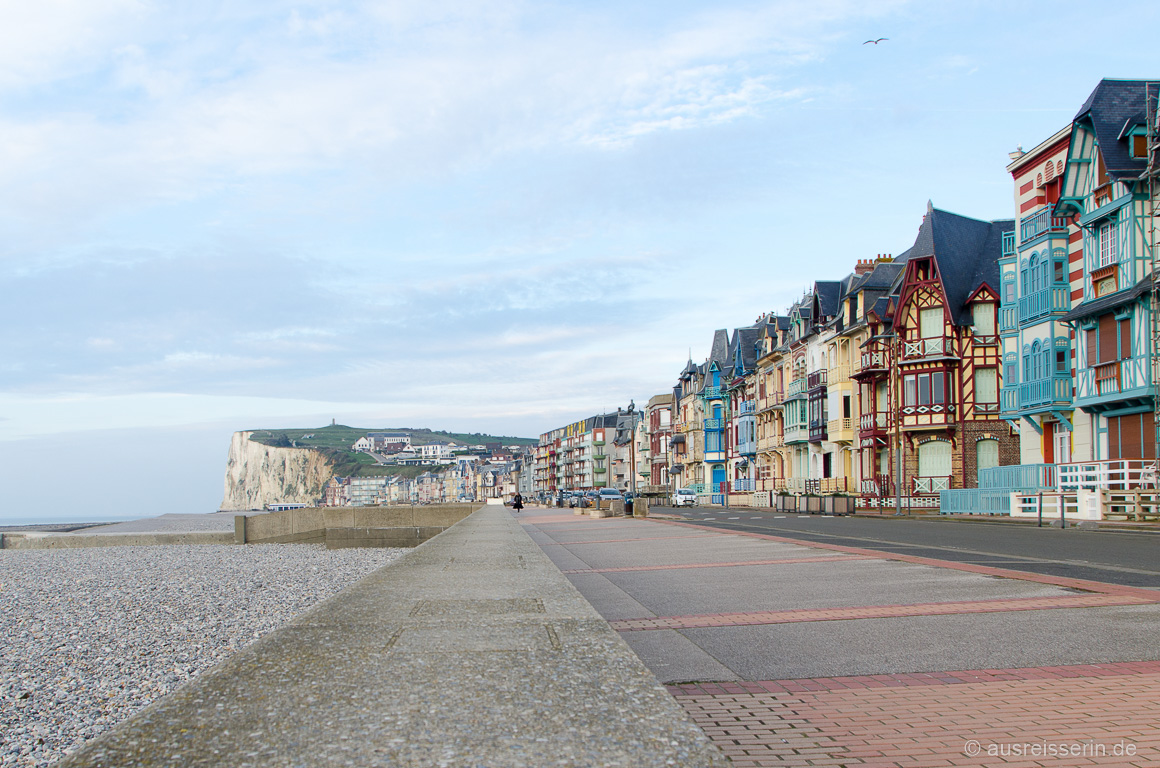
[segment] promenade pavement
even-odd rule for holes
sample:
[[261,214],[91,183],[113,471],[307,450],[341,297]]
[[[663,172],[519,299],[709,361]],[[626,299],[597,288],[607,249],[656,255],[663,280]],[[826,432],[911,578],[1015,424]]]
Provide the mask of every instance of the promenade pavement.
[[850,766],[1160,766],[1160,731],[1154,724],[1160,701],[1160,591],[1014,571],[996,567],[708,528],[672,520],[580,517],[567,510],[531,509],[517,516],[536,543],[622,636],[718,747],[738,766],[809,765]]
[[725,759],[622,640],[569,583],[503,506],[487,506],[151,705],[58,763],[60,768],[144,766],[488,766],[517,768],[547,766],[726,766]]

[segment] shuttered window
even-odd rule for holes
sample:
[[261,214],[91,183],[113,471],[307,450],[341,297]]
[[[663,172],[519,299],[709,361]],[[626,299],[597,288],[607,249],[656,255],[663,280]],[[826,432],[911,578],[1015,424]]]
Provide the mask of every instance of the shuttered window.
[[1131,324],[1130,319],[1124,319],[1119,321],[1120,343],[1120,359],[1129,359],[1132,357],[1131,348]]
[[978,403],[998,403],[998,377],[996,368],[977,368],[975,374],[975,401]]
[[1105,315],[1099,318],[1098,331],[1098,340],[1099,352],[1098,363],[1114,362],[1116,358],[1118,344],[1116,321],[1112,315]]
[[1122,459],[1155,460],[1155,421],[1153,412],[1142,413],[1108,418],[1109,459]]
[[999,466],[999,444],[998,440],[992,439],[985,439],[976,442],[977,466],[979,471]]
[[949,442],[941,441],[932,441],[919,445],[918,452],[919,477],[945,477],[952,475],[951,464],[951,446]]
[[920,310],[920,334],[922,338],[938,338],[944,336],[943,313],[942,307],[936,308],[929,308]]
[[1085,333],[1085,346],[1087,358],[1086,362],[1088,366],[1095,366],[1098,362],[1098,352],[1097,331],[1094,329],[1088,329]]
[[995,331],[995,318],[994,305],[987,303],[978,303],[973,305],[973,321],[975,333],[979,335],[994,335]]

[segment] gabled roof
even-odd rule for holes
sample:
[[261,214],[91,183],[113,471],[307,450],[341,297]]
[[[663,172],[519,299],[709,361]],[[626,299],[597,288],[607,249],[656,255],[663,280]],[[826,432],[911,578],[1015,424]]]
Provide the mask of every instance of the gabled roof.
[[[735,329],[731,347],[731,361],[735,360],[738,353],[740,353],[742,365],[745,370],[753,370],[756,362],[756,343],[762,331],[757,325],[743,328]],[[733,376],[738,375],[739,371],[733,370]]]
[[1002,234],[1014,230],[1014,220],[983,221],[929,207],[913,246],[907,253],[908,259],[933,257],[940,276],[950,315],[957,325],[968,325],[973,322],[972,313],[966,305],[967,300],[984,282],[997,292],[1000,283],[998,261],[1001,254]]
[[1137,177],[1144,171],[1147,163],[1146,158],[1131,158],[1128,143],[1124,140],[1135,119],[1140,124],[1144,123],[1144,112],[1146,108],[1146,93],[1151,95],[1154,103],[1159,87],[1157,83],[1140,80],[1126,80],[1104,79],[1094,89],[1076,115],[1073,122],[1089,122],[1094,132],[1109,175],[1116,178]]

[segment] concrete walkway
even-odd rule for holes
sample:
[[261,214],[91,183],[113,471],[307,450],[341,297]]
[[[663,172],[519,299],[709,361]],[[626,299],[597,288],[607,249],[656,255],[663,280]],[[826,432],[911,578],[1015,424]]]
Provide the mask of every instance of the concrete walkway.
[[503,507],[489,506],[265,638],[87,745],[59,766],[625,766],[725,766],[727,761],[621,639],[568,582]]
[[873,766],[1160,766],[1160,732],[1153,726],[1160,699],[1160,591],[1010,571],[1002,568],[714,529],[662,520],[589,519],[558,510],[533,510],[520,517],[533,538],[659,677],[736,766],[807,765]]

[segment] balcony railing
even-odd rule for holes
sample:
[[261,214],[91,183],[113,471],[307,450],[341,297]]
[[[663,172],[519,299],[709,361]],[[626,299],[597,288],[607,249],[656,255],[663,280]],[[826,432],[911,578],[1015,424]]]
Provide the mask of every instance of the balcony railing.
[[802,395],[806,392],[806,379],[802,378],[791,381],[788,386],[786,395],[786,399]]
[[786,425],[784,432],[784,443],[801,442],[808,440],[809,436],[809,430],[808,425]]
[[951,489],[951,476],[943,477],[913,477],[913,492],[916,494],[930,494]]
[[803,492],[811,494],[826,494],[850,491],[848,478],[844,477],[818,478],[805,479]]
[[853,418],[839,418],[830,420],[827,425],[827,431],[831,441],[839,441],[843,440],[848,441],[852,439]]
[[893,424],[891,412],[874,412],[861,415],[860,423],[860,429],[865,432],[890,429]]
[[755,413],[755,402],[751,400],[748,400],[739,402],[738,415],[746,415]]
[[1003,233],[1001,244],[1001,257],[1013,256],[1015,253],[1015,233],[1013,231]]
[[1019,321],[1025,323],[1045,316],[1053,312],[1062,312],[1070,309],[1070,302],[1067,287],[1053,287],[1034,292],[1019,299],[1018,311]]
[[1012,413],[1017,412],[1020,408],[1020,400],[1019,385],[1004,386],[1000,391],[1000,398],[1001,410],[1005,413]]
[[733,492],[752,492],[757,490],[757,481],[754,479],[734,479],[731,484]]
[[885,351],[864,351],[861,357],[861,371],[878,370],[883,370],[887,369],[889,357]]
[[703,420],[703,428],[706,430],[722,430],[724,425],[724,420],[719,418],[708,418]]
[[1096,386],[1096,395],[1114,394],[1121,392],[1121,371],[1120,360],[1093,366]]
[[827,375],[829,383],[834,384],[850,380],[851,369],[849,365],[841,364],[829,367]]
[[1071,402],[1072,380],[1069,376],[1053,376],[1053,377],[1022,383],[1018,385],[1019,399],[1019,407],[1023,409],[1055,404],[1067,404]]
[[951,347],[949,339],[941,338],[934,338],[921,339],[911,342],[904,342],[904,358],[942,357],[948,354]]
[[1020,246],[1047,232],[1056,232],[1065,233],[1067,229],[1067,220],[1063,218],[1052,217],[1049,212],[1053,209],[1049,206],[1020,221]]
[[1000,332],[1018,331],[1018,307],[1014,306],[1001,307],[999,315],[1000,323]]
[[827,423],[823,421],[819,421],[815,422],[811,422],[809,430],[809,442],[820,442],[828,439],[827,428]]
[[823,387],[827,385],[827,370],[820,370],[807,375],[807,388],[812,390],[817,387]]
[[719,399],[721,396],[721,386],[705,386],[701,393],[701,397],[705,399]]

